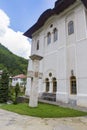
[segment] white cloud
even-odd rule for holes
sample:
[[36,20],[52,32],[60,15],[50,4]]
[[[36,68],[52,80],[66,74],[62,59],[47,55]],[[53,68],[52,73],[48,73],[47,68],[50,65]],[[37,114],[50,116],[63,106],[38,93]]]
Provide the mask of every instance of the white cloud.
[[6,13],[4,11],[0,10],[0,43],[2,44],[15,54],[17,55],[28,59],[30,54],[31,45],[27,37],[23,36],[23,33],[21,32],[16,32],[9,27],[10,25],[10,20]]
[[45,2],[46,4],[44,5],[49,5],[50,9],[52,7],[53,8],[55,4],[55,1],[57,0],[45,0]]

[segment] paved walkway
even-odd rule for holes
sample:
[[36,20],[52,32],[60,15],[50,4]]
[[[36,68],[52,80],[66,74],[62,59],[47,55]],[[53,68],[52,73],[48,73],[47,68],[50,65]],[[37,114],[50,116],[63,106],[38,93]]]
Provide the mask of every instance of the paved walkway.
[[21,115],[11,112],[10,112],[0,109],[0,130],[87,130],[87,117],[83,117],[71,118],[60,118],[54,119],[56,118],[47,119],[49,118],[39,118],[27,116]]

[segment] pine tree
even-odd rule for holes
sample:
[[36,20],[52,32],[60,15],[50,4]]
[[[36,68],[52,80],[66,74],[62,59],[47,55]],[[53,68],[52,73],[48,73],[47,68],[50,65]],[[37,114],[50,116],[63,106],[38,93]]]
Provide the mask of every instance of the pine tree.
[[15,97],[17,98],[20,91],[20,88],[18,82],[15,87]]
[[15,87],[15,99],[14,104],[17,104],[17,100],[19,92],[20,92],[20,88],[18,82]]
[[4,103],[7,102],[8,98],[8,94],[9,86],[9,78],[8,74],[6,70],[4,70],[0,79],[0,103]]

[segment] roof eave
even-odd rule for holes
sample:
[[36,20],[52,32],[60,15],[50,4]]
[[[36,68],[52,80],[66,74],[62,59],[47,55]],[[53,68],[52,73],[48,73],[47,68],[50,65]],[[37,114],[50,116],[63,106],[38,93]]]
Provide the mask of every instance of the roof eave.
[[[57,0],[55,3],[55,7],[53,9],[49,9],[47,10],[43,13],[41,15],[38,20],[31,28],[26,31],[23,35],[28,37],[31,38],[32,38],[33,33],[34,33],[41,28],[48,19],[49,18],[54,15],[57,14],[57,15],[64,11],[66,9],[77,1],[78,0],[59,0],[59,4]],[[87,10],[87,0],[81,0],[84,5],[86,8]]]
[[87,0],[81,0],[83,3],[86,9],[87,9]]

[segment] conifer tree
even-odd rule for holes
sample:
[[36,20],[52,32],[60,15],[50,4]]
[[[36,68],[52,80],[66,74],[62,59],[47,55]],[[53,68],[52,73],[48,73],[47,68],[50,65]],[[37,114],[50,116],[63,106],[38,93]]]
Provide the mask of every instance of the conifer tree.
[[7,102],[8,98],[8,94],[9,86],[9,78],[8,74],[6,70],[4,70],[0,79],[0,103],[4,103]]
[[17,104],[17,101],[18,95],[20,91],[19,83],[17,83],[15,87],[15,99],[14,104]]
[[20,91],[19,83],[17,83],[15,87],[15,97],[17,98]]

